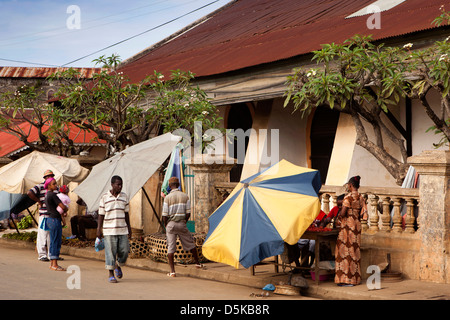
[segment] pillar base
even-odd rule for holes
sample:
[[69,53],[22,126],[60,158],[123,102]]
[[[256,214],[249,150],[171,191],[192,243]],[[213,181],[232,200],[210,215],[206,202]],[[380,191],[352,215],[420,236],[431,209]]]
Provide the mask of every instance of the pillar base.
[[207,233],[209,229],[209,223],[208,218],[223,201],[222,197],[219,192],[214,188],[216,184],[230,181],[230,171],[236,162],[236,159],[230,158],[223,156],[199,155],[186,161],[186,165],[192,168],[194,172],[194,204],[192,210],[195,223],[196,233]]
[[450,151],[444,150],[427,150],[418,155],[408,158],[408,163],[413,166],[420,175],[419,197],[419,232],[421,239],[421,254],[418,262],[420,279],[440,283],[450,283],[450,272],[447,267],[450,263],[450,194],[449,190],[450,180]]

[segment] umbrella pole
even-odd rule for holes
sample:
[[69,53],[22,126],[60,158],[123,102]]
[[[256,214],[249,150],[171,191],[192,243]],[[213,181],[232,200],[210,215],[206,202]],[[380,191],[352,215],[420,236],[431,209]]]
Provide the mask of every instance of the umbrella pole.
[[10,216],[9,220],[11,220],[18,234],[20,234],[19,230],[14,220],[15,219],[11,217],[11,213],[10,212]]
[[158,221],[162,227],[165,232],[165,227],[161,221],[148,195],[146,191],[142,186],[141,188],[143,191],[147,199],[151,206],[156,217]]
[[27,210],[29,214],[32,218],[36,226],[38,226],[38,224],[34,217],[34,216],[27,207],[26,211]]

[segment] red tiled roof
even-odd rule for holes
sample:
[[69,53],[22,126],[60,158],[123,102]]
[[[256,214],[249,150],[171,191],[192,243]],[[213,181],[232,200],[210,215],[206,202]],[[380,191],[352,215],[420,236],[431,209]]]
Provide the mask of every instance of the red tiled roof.
[[[0,157],[6,157],[11,155],[22,150],[27,147],[24,142],[20,141],[20,139],[10,133],[0,131]],[[75,145],[102,145],[107,143],[103,140],[98,140],[97,135],[90,131],[84,131],[80,129],[74,125],[71,125],[69,136],[69,138],[73,140]],[[19,125],[21,129],[25,132],[31,132],[27,141],[34,142],[39,141],[38,130],[29,124],[25,122]],[[46,125],[43,129],[44,133],[50,128]]]
[[374,2],[374,0],[251,0],[239,0],[219,10],[190,29],[154,46],[124,62],[120,70],[129,76],[132,82],[138,82],[156,70],[168,75],[170,70],[180,69],[184,71],[192,71],[198,77],[214,75],[306,54],[321,48],[321,44],[334,42],[339,43],[357,34],[372,35],[375,40],[385,39],[433,28],[431,23],[440,13],[439,9],[443,4],[448,11],[450,7],[450,0],[408,0],[389,10],[381,13],[381,29],[368,29],[366,24],[368,15],[346,19],[345,17]]

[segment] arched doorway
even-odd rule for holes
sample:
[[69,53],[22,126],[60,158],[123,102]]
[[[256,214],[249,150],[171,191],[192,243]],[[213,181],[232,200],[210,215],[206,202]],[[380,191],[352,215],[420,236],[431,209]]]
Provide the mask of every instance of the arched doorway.
[[310,156],[311,164],[311,168],[319,170],[321,177],[322,184],[324,184],[326,180],[329,165],[334,143],[335,136],[340,114],[340,112],[332,109],[327,106],[320,106],[315,110],[312,121],[310,133],[311,151]]
[[[253,121],[251,112],[248,105],[245,103],[238,103],[230,106],[228,113],[227,120],[227,124],[226,128],[236,130],[241,129],[245,132],[252,127]],[[243,169],[243,164],[244,160],[242,156],[238,159],[238,163],[234,166],[230,172],[230,182],[236,182],[240,181],[241,174]],[[238,154],[238,148],[237,143],[234,139],[233,141],[227,141],[230,152],[229,156],[236,157]],[[249,141],[249,137],[245,137],[245,150],[247,150],[248,145]],[[231,154],[231,150],[233,150],[233,154]]]

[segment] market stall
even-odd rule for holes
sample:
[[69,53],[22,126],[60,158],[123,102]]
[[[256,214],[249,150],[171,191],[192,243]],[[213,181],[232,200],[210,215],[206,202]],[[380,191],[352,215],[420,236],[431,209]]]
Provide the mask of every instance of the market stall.
[[335,243],[339,233],[338,229],[321,228],[317,228],[314,230],[308,229],[302,236],[301,239],[316,240],[315,247],[315,260],[314,267],[309,270],[314,271],[315,279],[316,284],[318,285],[320,280],[320,243],[324,241],[330,241]]

